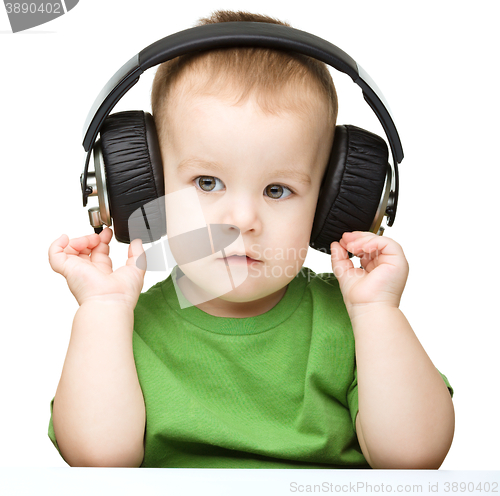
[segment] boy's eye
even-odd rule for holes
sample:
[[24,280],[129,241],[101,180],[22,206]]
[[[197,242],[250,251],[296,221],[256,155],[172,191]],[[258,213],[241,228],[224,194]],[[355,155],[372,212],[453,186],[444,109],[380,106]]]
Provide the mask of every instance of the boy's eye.
[[[276,199],[285,198],[291,195],[292,191],[287,187],[282,185],[276,184],[272,184],[274,185],[270,185],[265,188],[266,194],[271,198]],[[283,196],[283,191],[285,190],[288,190],[290,194]]]
[[199,176],[199,177],[195,179],[195,183],[199,186],[201,190],[205,192],[212,191],[214,190],[215,184],[217,180],[219,181],[221,180],[217,178],[212,176]]
[[[265,188],[266,195],[273,199],[278,199],[285,198],[289,196],[293,193],[288,187],[282,185],[276,184],[272,184]],[[219,191],[221,190],[214,190],[216,182],[221,180],[213,176],[198,176],[195,180],[195,185],[196,183],[202,192]],[[288,190],[290,194],[283,196],[283,195],[284,190]]]

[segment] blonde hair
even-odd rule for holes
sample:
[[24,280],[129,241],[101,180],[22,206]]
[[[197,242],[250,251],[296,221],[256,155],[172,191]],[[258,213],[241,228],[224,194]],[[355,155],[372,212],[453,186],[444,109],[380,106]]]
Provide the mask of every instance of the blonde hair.
[[[238,47],[199,52],[183,55],[159,65],[153,81],[151,97],[152,112],[159,136],[163,134],[167,102],[173,89],[183,76],[183,83],[189,83],[182,89],[192,94],[202,94],[213,93],[235,99],[234,104],[242,103],[251,95],[255,95],[261,110],[270,113],[278,113],[282,111],[297,111],[306,114],[311,114],[311,99],[323,102],[327,105],[329,123],[334,131],[338,109],[337,96],[331,75],[326,65],[318,60],[297,53],[266,48]],[[290,26],[288,23],[263,15],[237,11],[214,11],[210,17],[198,20],[197,26],[216,23],[242,21],[265,22]]]

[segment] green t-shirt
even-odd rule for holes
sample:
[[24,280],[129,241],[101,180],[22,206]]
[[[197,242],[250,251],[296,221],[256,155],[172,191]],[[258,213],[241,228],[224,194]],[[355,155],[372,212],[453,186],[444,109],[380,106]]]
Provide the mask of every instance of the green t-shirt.
[[[358,402],[354,339],[351,324],[337,280],[332,273],[316,274],[305,266],[290,283],[282,299],[269,311],[256,317],[242,318],[215,317],[193,306],[182,308],[177,298],[176,278],[183,275],[177,265],[168,278],[141,294],[135,310],[133,345],[136,367],[146,406],[145,454],[142,467],[247,468],[370,468],[360,449],[355,430]],[[48,435],[57,448],[51,418]],[[452,395],[453,391],[446,378],[442,376]]]

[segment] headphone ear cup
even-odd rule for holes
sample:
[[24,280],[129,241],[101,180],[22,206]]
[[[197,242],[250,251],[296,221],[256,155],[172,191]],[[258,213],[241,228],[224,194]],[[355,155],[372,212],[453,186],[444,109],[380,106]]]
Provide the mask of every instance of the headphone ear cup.
[[154,120],[151,114],[143,111],[127,111],[112,114],[107,117],[100,131],[100,139],[105,168],[110,212],[113,219],[115,236],[118,241],[130,244],[129,220],[134,212],[148,204],[147,212],[142,208],[144,229],[136,237],[141,237],[142,241],[147,243],[157,240],[166,233],[165,211],[163,198],[165,193],[163,169],[159,144]]
[[388,167],[388,148],[384,140],[375,134],[352,125],[341,125],[335,127],[335,136],[329,161],[320,190],[311,234],[310,247],[331,254],[330,247],[331,243],[340,240],[344,232],[361,231],[368,231],[373,223],[383,193]]

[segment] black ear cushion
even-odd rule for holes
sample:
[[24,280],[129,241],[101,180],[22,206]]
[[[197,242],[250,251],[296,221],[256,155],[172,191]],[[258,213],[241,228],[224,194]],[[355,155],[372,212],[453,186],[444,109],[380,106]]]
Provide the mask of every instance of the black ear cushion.
[[153,202],[147,210],[146,227],[154,224],[155,228],[147,229],[140,236],[144,242],[150,242],[158,239],[166,233],[166,226],[159,229],[158,225],[165,225],[163,201],[152,202],[164,196],[164,180],[161,156],[156,129],[153,118],[149,113],[141,111],[127,111],[112,114],[107,117],[100,131],[102,152],[105,166],[110,212],[113,220],[115,237],[119,242],[130,243],[128,223],[130,215],[146,204]]
[[377,135],[352,125],[336,126],[334,141],[328,166],[321,186],[311,235],[310,246],[331,255],[330,246],[333,241],[339,241],[344,232],[359,231],[368,231],[372,225],[383,192],[388,166],[388,148],[384,140]]

